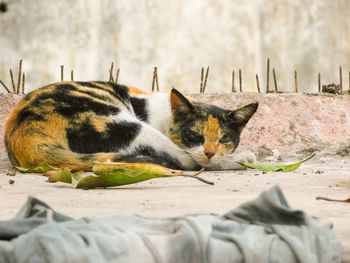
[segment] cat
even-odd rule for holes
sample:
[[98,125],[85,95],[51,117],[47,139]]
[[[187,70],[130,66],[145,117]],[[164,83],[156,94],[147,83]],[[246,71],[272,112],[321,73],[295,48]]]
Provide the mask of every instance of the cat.
[[241,132],[258,107],[258,103],[253,103],[236,110],[226,110],[213,105],[191,101],[174,88],[169,94],[161,93],[147,93],[137,88],[116,84],[112,82],[72,82],[52,84],[28,93],[14,108],[8,118],[5,130],[5,143],[9,158],[13,165],[30,168],[46,163],[58,167],[67,167],[73,170],[90,170],[94,163],[107,161],[124,162],[143,162],[159,164],[173,169],[194,170],[203,168],[212,170],[243,169],[236,161],[247,161],[254,162],[255,156],[251,153],[234,153],[239,143]]

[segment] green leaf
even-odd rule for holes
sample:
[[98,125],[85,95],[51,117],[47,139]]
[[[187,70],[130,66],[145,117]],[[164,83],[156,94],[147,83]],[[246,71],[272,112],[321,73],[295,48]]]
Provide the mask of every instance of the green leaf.
[[43,163],[38,166],[33,168],[27,168],[16,166],[13,167],[18,171],[22,173],[45,173],[49,171],[55,170],[59,169],[57,168],[52,166],[46,163]]
[[77,188],[87,189],[99,187],[109,187],[125,185],[141,182],[147,180],[153,179],[154,178],[163,177],[162,175],[149,173],[150,172],[144,172],[128,170],[124,169],[125,170],[117,170],[105,173],[98,175],[94,174],[90,174],[72,175],[72,187]]
[[45,173],[48,177],[48,181],[51,182],[57,182],[72,183],[72,180],[73,176],[78,175],[82,173],[82,171],[79,171],[74,173],[73,174],[69,168],[62,168],[64,169],[59,169],[54,171],[50,171]]
[[299,162],[290,164],[280,165],[259,164],[252,163],[248,163],[238,162],[240,164],[246,167],[252,169],[256,169],[265,172],[278,172],[276,171],[290,172],[295,170],[300,167],[303,163],[309,160],[315,156],[317,154],[315,153],[313,154],[307,158]]
[[155,164],[133,163],[105,163],[101,164],[98,164],[93,167],[93,173],[85,173],[79,172],[73,173],[67,168],[62,169],[64,170],[51,171],[47,173],[50,182],[58,182],[71,183],[74,188],[86,189],[106,187],[111,187],[132,184],[155,178],[175,176],[182,176],[191,177],[209,184],[214,184],[196,176],[202,171],[194,173],[186,173],[182,171],[169,169]]

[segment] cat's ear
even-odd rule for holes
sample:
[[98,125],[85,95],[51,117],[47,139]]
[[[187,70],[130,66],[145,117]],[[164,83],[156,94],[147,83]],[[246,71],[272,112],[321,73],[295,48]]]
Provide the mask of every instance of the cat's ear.
[[236,125],[242,129],[244,128],[244,127],[256,111],[258,107],[258,103],[252,103],[233,111],[229,112],[227,118],[231,121]]
[[177,112],[178,110],[185,111],[187,110],[192,111],[194,110],[194,106],[189,102],[189,100],[184,97],[179,91],[174,88],[172,88],[170,96],[171,106],[173,113]]

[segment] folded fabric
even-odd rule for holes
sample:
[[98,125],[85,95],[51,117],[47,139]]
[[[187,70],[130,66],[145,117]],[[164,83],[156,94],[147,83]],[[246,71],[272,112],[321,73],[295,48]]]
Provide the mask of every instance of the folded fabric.
[[341,262],[341,246],[332,231],[330,224],[321,226],[317,219],[311,217],[303,211],[291,209],[287,203],[279,187],[275,186],[262,193],[259,197],[236,208],[221,216],[210,214],[196,214],[167,219],[147,218],[134,215],[122,215],[93,219],[85,218],[76,220],[55,211],[43,202],[31,196],[13,220],[0,222],[0,262],[31,262],[35,263],[48,262],[52,263],[67,262],[124,262],[170,262],[192,263],[205,262],[221,263],[230,262],[281,262],[285,263],[294,262]]

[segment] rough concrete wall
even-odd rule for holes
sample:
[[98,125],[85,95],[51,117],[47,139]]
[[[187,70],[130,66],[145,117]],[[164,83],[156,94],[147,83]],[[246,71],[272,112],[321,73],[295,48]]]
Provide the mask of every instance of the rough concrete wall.
[[262,155],[273,150],[277,150],[280,154],[305,153],[319,151],[323,153],[331,154],[350,155],[350,101],[348,95],[339,96],[329,95],[284,94],[275,94],[239,93],[237,94],[229,94],[225,96],[221,94],[198,94],[194,96],[197,100],[208,103],[213,103],[224,108],[231,109],[235,109],[252,102],[259,102],[259,108],[242,132],[241,142],[237,150],[251,150]]
[[[196,100],[217,105],[227,109],[234,109],[253,102],[259,102],[259,107],[257,112],[248,123],[242,134],[238,151],[246,150],[250,150],[261,156],[272,153],[272,150],[276,150],[283,155],[288,155],[296,153],[309,153],[315,151],[323,151],[323,153],[337,153],[343,155],[350,155],[350,101],[348,95],[339,96],[327,95],[282,94],[235,93],[224,96],[221,94],[196,94],[191,96]],[[14,94],[1,94],[0,99],[0,138],[3,138],[5,120],[8,115],[10,109],[20,100],[21,96]],[[2,140],[0,140],[0,152],[5,148]]]
[[324,0],[315,1],[309,0],[261,0],[251,1],[229,0],[216,1],[210,0],[183,0],[177,1],[131,0],[78,0],[74,1],[64,0],[3,0],[8,6],[8,11],[0,14],[0,78],[10,84],[8,68],[17,66],[19,58],[24,58],[24,69],[27,73],[27,88],[32,89],[60,79],[59,66],[64,63],[67,78],[71,69],[75,70],[75,80],[107,79],[110,62],[115,60],[121,69],[120,81],[147,89],[151,86],[153,66],[158,66],[160,88],[165,90],[173,86],[190,92],[199,91],[200,67],[210,65],[211,69],[207,88],[207,92],[229,91],[231,86],[231,70],[241,68],[243,75],[244,90],[255,90],[255,73],[259,73],[263,86],[264,80],[266,58],[270,57],[272,66],[276,68],[280,88],[284,90],[292,90],[293,70],[297,69],[300,76],[300,91],[317,90],[317,71],[322,73],[324,82],[338,82],[338,65],[344,65],[344,83],[350,66],[350,2],[345,0],[334,1]]

